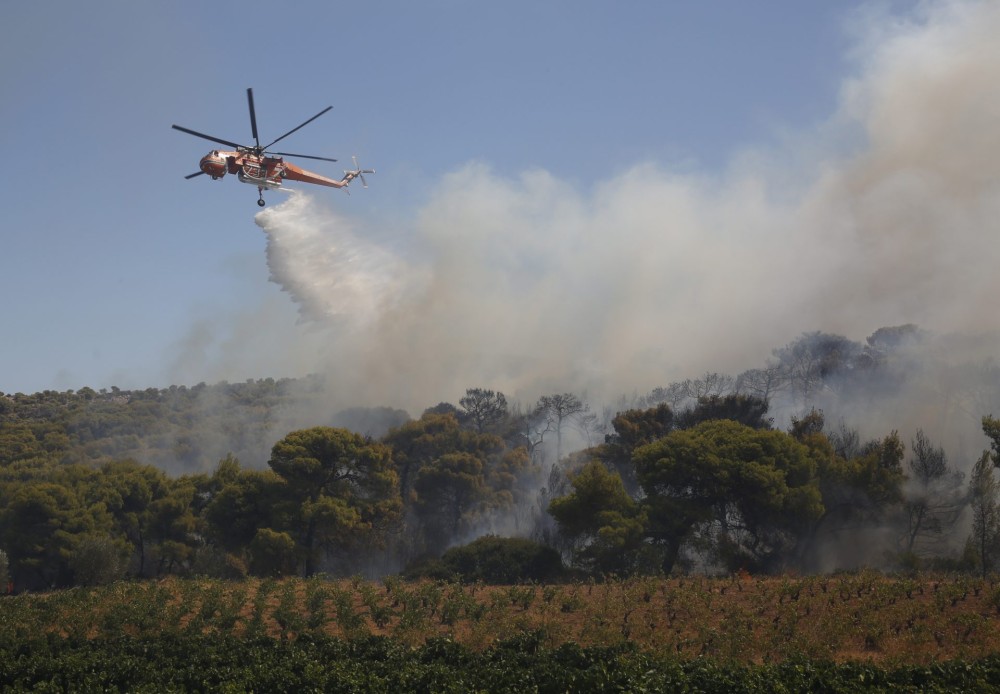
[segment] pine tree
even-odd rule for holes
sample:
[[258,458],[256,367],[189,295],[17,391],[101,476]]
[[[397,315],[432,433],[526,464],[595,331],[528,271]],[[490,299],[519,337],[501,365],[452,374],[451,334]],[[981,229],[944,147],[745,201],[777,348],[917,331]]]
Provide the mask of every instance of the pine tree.
[[969,495],[973,514],[973,539],[981,568],[984,577],[993,564],[997,554],[997,545],[1000,538],[1000,504],[998,504],[998,494],[1000,486],[993,473],[994,464],[989,452],[985,451],[974,467],[970,481]]

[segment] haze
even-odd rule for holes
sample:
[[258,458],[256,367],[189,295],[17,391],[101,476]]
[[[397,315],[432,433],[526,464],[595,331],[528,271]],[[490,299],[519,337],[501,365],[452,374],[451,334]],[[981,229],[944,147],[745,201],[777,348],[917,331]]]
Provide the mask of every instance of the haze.
[[573,390],[603,401],[709,371],[737,372],[763,364],[773,350],[806,331],[821,330],[860,340],[881,326],[914,323],[936,335],[986,335],[964,359],[996,355],[997,229],[1000,211],[1000,94],[989,87],[1000,77],[1000,7],[985,2],[929,5],[924,20],[868,25],[855,44],[856,76],[843,82],[837,111],[812,132],[789,135],[781,146],[743,152],[718,176],[694,174],[644,162],[585,190],[540,168],[505,177],[485,163],[469,162],[443,178],[413,220],[413,236],[406,245],[387,245],[310,190],[259,214],[255,221],[267,233],[269,275],[297,305],[301,319],[291,340],[299,371],[329,374],[341,405],[388,405],[418,410],[443,400],[455,401],[465,388],[484,384],[529,402],[546,392]]

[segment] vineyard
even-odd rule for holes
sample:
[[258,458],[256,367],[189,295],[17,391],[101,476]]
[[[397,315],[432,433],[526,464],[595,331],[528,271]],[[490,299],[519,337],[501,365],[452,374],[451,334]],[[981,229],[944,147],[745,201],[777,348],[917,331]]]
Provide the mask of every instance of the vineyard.
[[[142,682],[164,686],[154,672],[172,672],[177,690],[236,683],[234,691],[264,687],[280,671],[291,684],[368,682],[366,689],[444,691],[460,682],[463,690],[501,691],[509,668],[524,669],[508,686],[530,692],[549,677],[555,690],[586,689],[585,682],[626,682],[628,690],[655,689],[701,677],[709,690],[734,677],[773,690],[829,678],[897,686],[985,682],[1000,669],[1000,579],[944,576],[890,577],[869,571],[831,576],[637,579],[557,585],[484,586],[437,582],[405,583],[392,576],[383,580],[257,579],[234,582],[180,578],[5,597],[0,602],[0,683],[28,688],[48,682],[54,689],[141,689]],[[419,686],[397,679],[405,676],[431,679]]]

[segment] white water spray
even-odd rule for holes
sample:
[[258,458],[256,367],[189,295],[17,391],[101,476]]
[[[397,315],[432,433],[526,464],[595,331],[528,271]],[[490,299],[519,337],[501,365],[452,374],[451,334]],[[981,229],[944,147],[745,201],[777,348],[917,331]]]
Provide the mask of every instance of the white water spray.
[[392,304],[400,267],[399,261],[388,252],[360,238],[346,219],[338,218],[332,211],[322,209],[305,193],[289,191],[291,195],[287,201],[258,213],[254,220],[268,235],[266,254],[272,280],[290,294],[299,307],[303,318],[328,324],[332,322],[355,327],[363,326],[381,315]]

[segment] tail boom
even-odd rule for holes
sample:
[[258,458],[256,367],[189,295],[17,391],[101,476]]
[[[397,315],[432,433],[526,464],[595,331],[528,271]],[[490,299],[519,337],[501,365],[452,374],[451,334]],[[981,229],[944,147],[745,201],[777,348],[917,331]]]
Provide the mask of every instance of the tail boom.
[[284,166],[284,179],[319,185],[338,188],[346,186],[347,182],[335,180],[301,168],[285,161]]

